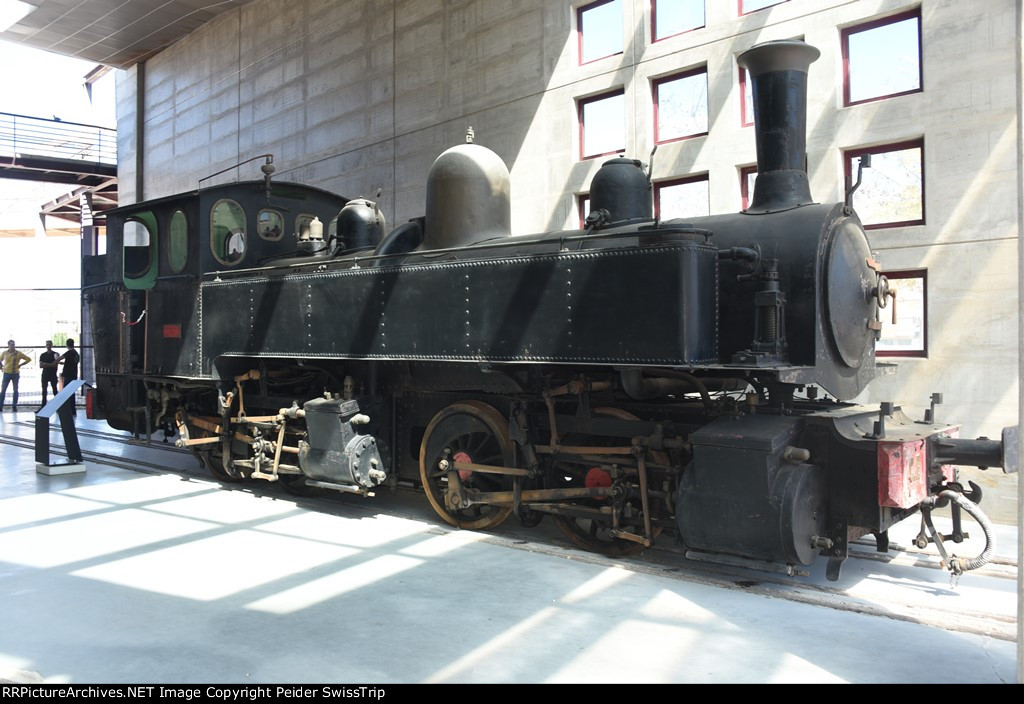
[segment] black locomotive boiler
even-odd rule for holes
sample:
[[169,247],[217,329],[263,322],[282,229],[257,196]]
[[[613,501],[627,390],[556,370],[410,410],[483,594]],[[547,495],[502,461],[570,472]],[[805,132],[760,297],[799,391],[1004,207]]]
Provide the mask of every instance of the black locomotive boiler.
[[744,213],[667,221],[653,218],[651,184],[638,161],[612,158],[593,179],[586,229],[510,237],[509,171],[494,153],[476,144],[459,145],[438,156],[427,179],[426,215],[387,231],[376,205],[297,184],[263,181],[218,186],[119,208],[108,213],[108,253],[85,260],[83,290],[96,351],[95,413],[126,430],[140,418],[179,437],[221,481],[276,480],[296,492],[328,490],[365,494],[417,485],[444,521],[468,529],[491,529],[510,517],[532,526],[548,515],[577,546],[614,555],[628,554],[660,540],[676,540],[690,557],[790,571],[823,555],[835,580],[851,540],[870,533],[885,550],[888,527],[920,510],[924,519],[920,541],[936,540],[954,573],[984,564],[992,548],[970,561],[947,554],[929,516],[934,507],[951,503],[957,537],[963,508],[991,531],[977,504],[981,490],[957,483],[954,465],[999,466],[1014,472],[1015,437],[1008,429],[1000,441],[958,439],[956,425],[911,420],[893,403],[870,409],[846,404],[882,371],[873,350],[890,291],[855,212],[844,203],[820,204],[811,199],[805,165],[806,77],[819,51],[800,41],[760,44],[739,57],[752,76],[759,167],[753,201]]

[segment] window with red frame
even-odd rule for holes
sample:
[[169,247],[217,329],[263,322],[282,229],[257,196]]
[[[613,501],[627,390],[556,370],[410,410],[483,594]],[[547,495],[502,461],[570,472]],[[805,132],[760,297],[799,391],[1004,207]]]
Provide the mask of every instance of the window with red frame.
[[577,9],[577,31],[579,47],[579,61],[581,65],[623,52],[623,18],[621,0],[599,0],[582,6]]
[[752,126],[754,123],[754,116],[751,83],[748,70],[741,67],[739,70],[739,81],[741,101],[741,126]]
[[925,223],[925,191],[923,138],[910,141],[866,148],[846,150],[844,154],[845,179],[847,190],[856,181],[862,158],[870,154],[870,167],[863,169],[862,182],[853,196],[853,205],[866,229],[918,225]]
[[615,91],[583,99],[578,100],[578,115],[580,135],[580,158],[584,159],[618,153],[625,151],[625,96],[623,88]]
[[748,14],[789,1],[787,0],[738,0],[738,11],[740,15]]
[[891,307],[881,311],[882,330],[880,339],[876,342],[876,357],[927,357],[927,269],[907,270],[883,272],[896,292],[896,302],[898,302],[898,313],[896,323],[891,323]]
[[921,12],[918,8],[908,12],[843,29],[841,35],[844,81],[844,105],[848,106],[922,91]]
[[709,176],[705,174],[660,182],[654,185],[654,194],[655,216],[661,220],[707,216],[710,212],[709,203]]
[[656,41],[704,27],[705,23],[705,0],[651,0],[652,40]]
[[708,134],[708,84],[706,66],[654,80],[653,89],[655,128],[655,140],[658,144]]
[[577,194],[577,209],[580,229],[584,229],[586,217],[589,215],[590,205],[590,198],[588,193],[586,194]]
[[749,206],[754,194],[754,186],[757,173],[757,166],[753,165],[740,168],[740,183],[742,210],[746,210]]

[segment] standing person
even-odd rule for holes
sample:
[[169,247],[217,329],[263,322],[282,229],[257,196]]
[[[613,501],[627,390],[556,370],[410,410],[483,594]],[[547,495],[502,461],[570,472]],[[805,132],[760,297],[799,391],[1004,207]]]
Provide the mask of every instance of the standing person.
[[[59,358],[58,362],[63,361],[63,368],[61,371],[61,388],[65,387],[69,382],[78,378],[78,367],[80,359],[80,355],[75,349],[73,339],[69,338],[66,343],[67,349]],[[72,396],[71,402],[74,409],[74,400]]]
[[61,372],[61,387],[65,386],[71,381],[78,379],[78,367],[80,359],[80,355],[75,348],[73,339],[69,338],[66,343],[67,350],[58,358],[58,362],[63,362],[63,368]]
[[17,412],[19,389],[20,368],[31,361],[31,358],[16,349],[14,339],[8,341],[8,347],[0,356],[3,374],[2,379],[2,387],[0,387],[0,411],[2,411],[8,386],[13,381],[13,392],[12,411]]
[[47,385],[49,384],[55,397],[58,393],[57,384],[58,353],[52,350],[52,340],[47,340],[45,344],[46,350],[39,355],[38,362],[41,369],[42,395],[42,401],[41,406],[45,406],[47,402]]

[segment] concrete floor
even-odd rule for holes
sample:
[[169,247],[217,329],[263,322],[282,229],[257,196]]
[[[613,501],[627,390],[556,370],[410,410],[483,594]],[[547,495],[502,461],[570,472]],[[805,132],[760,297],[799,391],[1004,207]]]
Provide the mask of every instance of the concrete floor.
[[[131,471],[89,461],[87,473],[50,477],[37,473],[32,450],[0,443],[0,583],[4,614],[0,637],[0,679],[54,683],[685,683],[1011,683],[1016,679],[1015,642],[683,580],[566,551],[539,550],[518,538],[448,529],[434,522],[362,510],[314,512],[288,499],[226,490],[212,481],[170,473]],[[967,611],[986,597],[968,589],[950,591],[948,575],[936,569],[921,577],[935,584],[893,579],[892,588],[916,589]],[[135,459],[156,452],[82,437],[83,447]],[[31,412],[0,418],[0,434],[32,438]],[[999,552],[1016,554],[1012,544]]]

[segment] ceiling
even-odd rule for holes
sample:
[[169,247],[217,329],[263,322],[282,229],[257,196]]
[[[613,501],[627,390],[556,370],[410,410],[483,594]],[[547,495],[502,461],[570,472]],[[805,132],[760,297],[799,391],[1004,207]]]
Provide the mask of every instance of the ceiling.
[[116,68],[125,69],[154,55],[220,14],[245,4],[251,0],[23,0],[36,8],[0,34],[0,39]]
[[[87,61],[100,65],[85,78],[87,83],[110,68],[126,69],[156,54],[222,13],[246,4],[249,0],[22,0],[18,2],[0,0],[0,28],[11,18],[5,14],[12,6],[32,10],[0,33],[1,40]],[[105,211],[117,205],[116,167],[112,166],[100,172],[82,168],[82,163],[50,158],[49,163],[34,164],[32,155],[18,155],[13,159],[0,160],[0,178],[17,178],[74,184],[79,188],[41,207],[41,215],[53,215],[78,222],[82,219],[82,193],[88,194],[95,224],[103,224]]]

